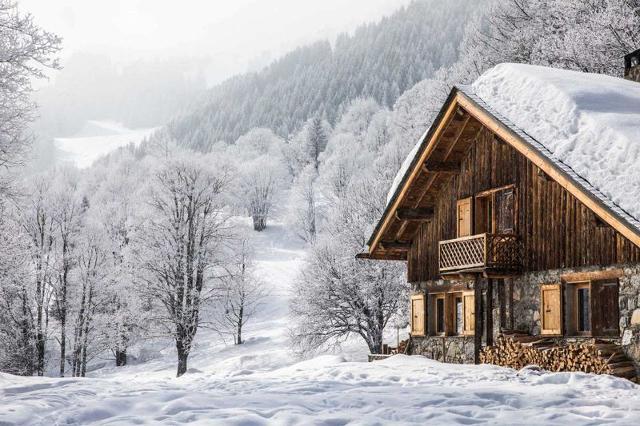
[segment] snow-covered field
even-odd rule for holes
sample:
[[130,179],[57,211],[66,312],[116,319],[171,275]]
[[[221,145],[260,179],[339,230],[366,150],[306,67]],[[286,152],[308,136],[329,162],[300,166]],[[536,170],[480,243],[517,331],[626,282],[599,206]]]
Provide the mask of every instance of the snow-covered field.
[[542,374],[531,370],[520,372],[492,366],[446,365],[419,357],[398,356],[376,363],[364,363],[366,348],[357,342],[346,347],[344,353],[322,355],[311,360],[301,361],[293,357],[287,345],[288,320],[287,309],[288,290],[303,261],[304,249],[281,223],[275,223],[257,237],[259,275],[271,286],[271,294],[261,313],[246,330],[247,343],[238,347],[223,344],[218,336],[207,330],[201,330],[196,338],[198,343],[190,358],[190,371],[182,378],[175,378],[175,354],[170,345],[146,356],[149,360],[118,369],[110,365],[91,372],[87,378],[26,378],[0,374],[0,424],[56,425],[61,424],[214,424],[237,425],[270,424],[312,424],[331,425],[354,424],[522,424],[526,425],[635,424],[640,415],[640,388],[624,379],[575,373]]
[[68,138],[56,138],[54,142],[59,152],[60,160],[73,162],[78,168],[85,168],[90,166],[96,159],[131,143],[138,144],[156,130],[155,128],[131,130],[125,127],[120,124],[108,121],[88,121],[82,130],[72,137]]

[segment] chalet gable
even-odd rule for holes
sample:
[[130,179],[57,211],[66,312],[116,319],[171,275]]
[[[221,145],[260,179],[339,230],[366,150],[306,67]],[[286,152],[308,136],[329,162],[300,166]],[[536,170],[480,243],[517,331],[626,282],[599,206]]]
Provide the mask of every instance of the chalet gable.
[[406,260],[408,246],[421,223],[429,220],[434,208],[439,191],[447,182],[453,174],[460,173],[460,163],[481,130],[487,129],[495,135],[497,143],[507,143],[538,167],[546,177],[555,181],[594,213],[604,223],[609,225],[634,244],[640,247],[640,221],[623,209],[557,157],[547,148],[494,109],[479,97],[472,87],[462,86],[453,89],[435,121],[420,143],[411,162],[393,192],[383,216],[377,225],[369,241],[369,252],[361,257],[392,260]]

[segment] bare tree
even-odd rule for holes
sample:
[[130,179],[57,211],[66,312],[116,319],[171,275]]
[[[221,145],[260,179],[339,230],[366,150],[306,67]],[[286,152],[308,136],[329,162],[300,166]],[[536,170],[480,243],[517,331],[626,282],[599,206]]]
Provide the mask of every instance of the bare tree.
[[252,260],[253,253],[248,239],[242,238],[235,249],[233,260],[228,269],[229,274],[224,279],[224,302],[217,316],[217,326],[219,333],[233,335],[235,345],[243,344],[243,328],[252,318],[261,305],[267,294],[262,281],[257,278]]
[[218,293],[213,285],[216,268],[222,266],[221,249],[227,237],[226,220],[223,212],[224,202],[222,195],[228,184],[228,174],[225,169],[211,170],[207,164],[192,157],[172,160],[160,169],[155,175],[150,203],[151,217],[141,238],[142,266],[146,272],[146,292],[148,296],[162,305],[158,319],[159,325],[171,334],[175,341],[178,358],[177,377],[187,372],[187,362],[197,330],[202,321],[201,310]]
[[319,162],[320,154],[326,149],[328,138],[326,128],[329,128],[328,124],[324,122],[319,115],[313,118],[308,125],[308,148],[311,161],[316,171],[318,172],[320,160]]
[[291,191],[289,203],[289,220],[293,227],[296,234],[306,242],[311,243],[315,242],[318,229],[318,198],[315,186],[315,181],[318,175],[313,166],[308,165],[295,180],[294,184]]

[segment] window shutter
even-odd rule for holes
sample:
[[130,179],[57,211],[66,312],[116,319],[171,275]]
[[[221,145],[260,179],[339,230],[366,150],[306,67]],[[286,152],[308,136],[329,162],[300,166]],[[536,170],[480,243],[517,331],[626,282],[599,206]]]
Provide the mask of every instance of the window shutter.
[[619,336],[619,315],[618,282],[609,280],[591,281],[591,304],[592,336]]
[[514,189],[507,189],[501,191],[496,194],[496,232],[501,233],[515,233],[515,196]]
[[474,292],[465,292],[463,295],[463,305],[464,319],[464,323],[463,327],[465,335],[473,335],[475,328],[475,307]]
[[425,294],[419,294],[411,296],[411,335],[416,336],[424,336],[425,334],[426,315],[425,304]]
[[541,302],[540,306],[541,330],[541,334],[552,335],[562,335],[562,297],[561,292],[562,288],[561,284],[547,284],[541,286]]
[[472,230],[471,227],[471,202],[472,198],[466,198],[468,199],[459,200],[457,203],[457,237],[463,237],[471,235]]

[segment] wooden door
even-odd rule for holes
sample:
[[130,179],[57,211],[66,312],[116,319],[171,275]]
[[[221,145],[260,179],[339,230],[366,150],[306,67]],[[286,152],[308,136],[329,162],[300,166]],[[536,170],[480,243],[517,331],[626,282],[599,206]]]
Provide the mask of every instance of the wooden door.
[[562,335],[562,299],[561,290],[562,288],[560,284],[548,284],[541,287],[541,334],[554,335]]
[[475,301],[473,292],[465,292],[463,295],[463,302],[464,322],[463,329],[465,335],[473,335],[475,328]]
[[591,286],[591,313],[592,326],[591,328],[593,336],[619,336],[619,313],[618,282],[617,281],[592,281]]
[[425,296],[421,294],[411,296],[411,334],[415,336],[424,336],[425,334],[426,315],[425,308]]
[[457,237],[461,237],[470,236],[472,233],[472,217],[471,213],[472,197],[465,199],[457,201]]

